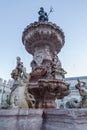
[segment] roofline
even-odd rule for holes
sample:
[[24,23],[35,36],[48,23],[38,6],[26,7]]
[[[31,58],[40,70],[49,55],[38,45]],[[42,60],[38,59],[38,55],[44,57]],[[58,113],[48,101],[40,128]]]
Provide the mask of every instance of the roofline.
[[87,79],[87,76],[79,76],[77,77],[68,77],[64,79],[67,80],[75,80],[79,78],[80,79]]

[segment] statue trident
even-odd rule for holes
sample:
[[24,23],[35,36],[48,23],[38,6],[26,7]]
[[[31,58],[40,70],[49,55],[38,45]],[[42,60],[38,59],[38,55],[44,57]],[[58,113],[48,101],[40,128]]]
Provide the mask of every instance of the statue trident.
[[51,6],[50,8],[50,12],[49,10],[48,17],[50,14],[50,13],[54,12],[53,8]]

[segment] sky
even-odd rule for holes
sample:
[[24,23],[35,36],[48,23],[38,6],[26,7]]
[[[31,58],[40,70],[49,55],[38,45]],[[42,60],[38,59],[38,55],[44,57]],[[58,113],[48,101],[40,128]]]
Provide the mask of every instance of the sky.
[[53,7],[54,12],[50,14],[49,19],[52,23],[56,23],[64,31],[65,37],[65,44],[61,51],[58,55],[63,67],[67,72],[66,77],[68,77],[87,76],[87,0],[0,0],[0,78],[7,79],[5,80],[11,79],[11,75],[10,75],[12,71],[16,66],[16,56],[20,56],[23,63],[26,68],[28,73],[30,73],[31,69],[30,64],[32,60],[32,56],[26,51],[24,46],[22,42],[22,33],[25,27],[31,23],[38,21],[38,12],[40,8],[40,7],[44,7],[44,10],[48,13],[50,9],[50,7]]

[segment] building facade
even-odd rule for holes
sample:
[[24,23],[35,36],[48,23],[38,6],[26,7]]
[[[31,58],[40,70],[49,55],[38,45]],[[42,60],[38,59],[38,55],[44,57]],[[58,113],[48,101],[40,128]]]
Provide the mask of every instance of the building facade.
[[0,80],[0,106],[1,108],[1,104],[4,102],[5,102],[7,95],[9,95],[11,91],[10,89],[12,86],[12,80],[9,80],[7,83],[7,81],[2,79],[1,77]]

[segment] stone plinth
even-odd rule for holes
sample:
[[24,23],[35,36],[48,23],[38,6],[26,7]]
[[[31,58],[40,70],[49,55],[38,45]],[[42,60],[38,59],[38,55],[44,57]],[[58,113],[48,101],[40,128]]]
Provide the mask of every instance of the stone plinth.
[[43,129],[41,130],[87,130],[87,109],[67,109],[63,110],[53,109],[55,110],[49,109],[51,110],[44,110],[44,117],[43,115],[44,120],[43,125]]
[[62,110],[56,109],[44,109],[46,110],[38,109],[12,109],[10,110],[0,110],[0,130],[87,130],[87,109],[66,109]]
[[43,110],[39,109],[38,110],[24,109],[13,109],[9,110],[0,110],[0,130],[41,130],[42,122],[42,118]]

